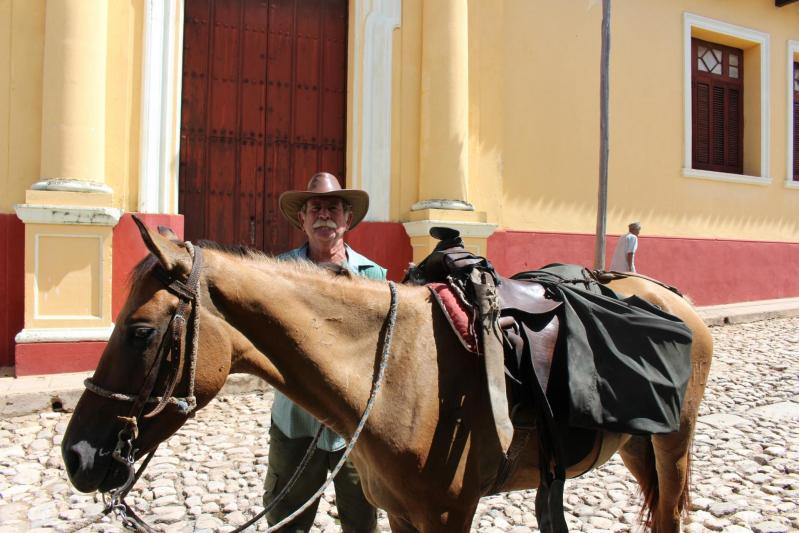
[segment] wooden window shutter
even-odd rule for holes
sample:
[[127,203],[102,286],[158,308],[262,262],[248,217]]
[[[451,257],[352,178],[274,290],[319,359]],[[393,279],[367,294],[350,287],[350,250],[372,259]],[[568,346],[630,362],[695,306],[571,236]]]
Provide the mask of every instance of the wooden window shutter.
[[793,181],[799,181],[799,62],[794,62],[794,84],[793,125]]
[[713,165],[724,165],[725,161],[725,96],[725,87],[713,86],[711,94],[712,96],[712,114],[711,131],[712,157],[711,161]]
[[693,99],[694,100],[692,117],[693,123],[693,157],[694,165],[699,164],[705,165],[710,164],[710,87],[707,83],[695,83]]
[[742,173],[743,163],[743,54],[741,50],[692,38],[692,159],[694,168],[731,173]]
[[727,109],[725,134],[726,132],[726,155],[724,163],[727,167],[737,169],[737,172],[742,172],[742,156],[741,151],[742,140],[741,129],[742,103],[740,97],[740,90],[732,88],[726,88],[726,105]]
[[795,93],[794,103],[793,132],[793,178],[795,181],[799,181],[799,94]]

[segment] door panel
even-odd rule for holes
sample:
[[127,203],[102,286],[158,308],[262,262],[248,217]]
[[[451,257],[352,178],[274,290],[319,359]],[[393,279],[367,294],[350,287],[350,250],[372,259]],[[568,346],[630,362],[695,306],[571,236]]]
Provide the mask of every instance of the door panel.
[[278,253],[303,242],[303,235],[281,218],[277,200],[284,190],[304,188],[311,174],[327,170],[345,181],[347,0],[187,0],[184,36],[183,84],[181,130],[179,209],[185,217],[186,239],[207,238],[224,244],[242,244]]

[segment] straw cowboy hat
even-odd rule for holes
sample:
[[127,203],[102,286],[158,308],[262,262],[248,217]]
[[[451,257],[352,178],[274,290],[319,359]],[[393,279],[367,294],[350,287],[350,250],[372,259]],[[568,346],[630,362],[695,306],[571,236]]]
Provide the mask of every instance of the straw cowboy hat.
[[338,180],[334,175],[323,171],[311,177],[305,191],[293,190],[282,193],[279,199],[279,203],[282,214],[297,228],[302,229],[298,213],[308,199],[314,197],[325,197],[329,196],[341,198],[350,204],[352,208],[352,219],[348,229],[353,229],[366,215],[369,205],[369,196],[365,191],[354,189],[342,189]]

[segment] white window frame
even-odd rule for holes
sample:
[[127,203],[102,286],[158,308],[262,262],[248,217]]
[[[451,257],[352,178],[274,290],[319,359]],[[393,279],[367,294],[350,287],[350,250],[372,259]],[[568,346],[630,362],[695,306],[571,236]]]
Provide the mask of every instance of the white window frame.
[[[769,35],[759,31],[685,12],[684,17],[683,51],[684,55],[684,165],[682,171],[684,177],[746,184],[767,185],[771,183],[770,170],[770,100]],[[739,38],[759,46],[760,58],[760,104],[761,126],[760,130],[761,154],[760,176],[753,176],[696,169],[693,168],[692,151],[693,124],[692,119],[692,68],[691,40],[693,27]]]
[[792,189],[799,189],[799,182],[793,180],[793,170],[794,156],[793,149],[794,119],[793,115],[794,103],[794,90],[793,86],[794,78],[794,63],[798,61],[797,56],[799,53],[799,41],[789,39],[787,47],[787,67],[786,71],[787,77],[787,121],[786,150],[787,154],[786,163],[786,176],[785,187]]

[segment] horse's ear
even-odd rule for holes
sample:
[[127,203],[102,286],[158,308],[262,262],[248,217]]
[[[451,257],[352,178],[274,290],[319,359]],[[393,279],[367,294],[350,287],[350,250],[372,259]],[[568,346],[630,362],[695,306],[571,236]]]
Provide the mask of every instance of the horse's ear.
[[[137,216],[131,215],[138,228],[145,244],[149,251],[156,257],[167,272],[171,272],[187,274],[191,271],[191,259],[186,249],[175,242],[150,229]],[[169,230],[172,235],[175,234]]]
[[158,230],[161,235],[175,242],[183,242],[172,229],[166,226],[158,225]]

